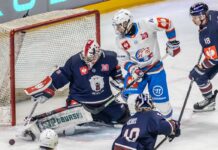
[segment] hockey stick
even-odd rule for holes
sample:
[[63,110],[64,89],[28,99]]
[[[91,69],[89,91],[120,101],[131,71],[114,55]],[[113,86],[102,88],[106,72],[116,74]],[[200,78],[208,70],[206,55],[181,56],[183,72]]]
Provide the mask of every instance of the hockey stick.
[[62,112],[68,109],[77,108],[75,107],[80,107],[83,105],[79,104],[74,104],[76,105],[68,106],[69,107],[66,106],[58,108],[49,112],[44,113],[39,115],[33,116],[30,121],[33,121],[38,120],[43,118],[48,117],[55,114]]
[[[190,80],[192,81],[190,82],[188,90],[183,104],[182,109],[179,116],[178,123],[180,124],[184,111],[189,97],[192,87],[194,80]],[[168,137],[166,135],[165,138],[159,142],[159,144],[153,149],[156,150],[166,141]],[[199,64],[203,53],[202,51],[201,53],[198,60],[197,64]],[[170,142],[175,138],[173,138],[168,142]]]
[[27,117],[23,120],[25,121],[24,126],[28,125],[30,122],[33,114],[39,102],[37,101],[36,101],[33,106],[28,117]]
[[[110,104],[114,101],[115,101],[118,96],[124,91],[129,88],[136,82],[141,78],[138,78],[129,83],[126,87],[122,89],[116,94],[111,99],[101,106],[100,107],[91,109],[86,107],[86,106],[83,107],[93,114],[97,114],[103,110]],[[160,61],[158,61],[156,62],[147,68],[148,69],[144,71],[144,75],[145,74],[158,64]],[[159,60],[163,61],[168,55],[167,53]]]

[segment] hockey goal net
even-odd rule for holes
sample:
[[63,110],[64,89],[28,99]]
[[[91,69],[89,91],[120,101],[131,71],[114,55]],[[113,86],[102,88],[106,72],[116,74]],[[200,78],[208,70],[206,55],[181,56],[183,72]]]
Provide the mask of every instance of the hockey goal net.
[[76,9],[72,10],[67,10],[55,11],[19,19],[14,20],[0,25],[0,98],[0,125],[16,125],[16,102],[20,99],[25,99],[23,89],[38,83],[47,76],[51,74],[52,70],[55,66],[63,66],[66,60],[71,56],[81,51],[86,41],[91,38],[97,40],[100,44],[100,17],[99,12],[95,10],[91,11],[87,11],[83,9]]

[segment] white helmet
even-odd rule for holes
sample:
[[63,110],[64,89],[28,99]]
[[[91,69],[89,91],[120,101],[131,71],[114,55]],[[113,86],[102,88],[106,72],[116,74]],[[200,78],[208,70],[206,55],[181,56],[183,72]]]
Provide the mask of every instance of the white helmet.
[[97,61],[101,55],[102,52],[99,45],[95,40],[91,39],[89,40],[88,40],[83,49],[82,53],[82,57],[84,61],[85,61],[88,66],[88,67],[92,68],[92,67]]
[[116,34],[120,34],[123,35],[128,33],[128,32],[131,28],[133,24],[133,17],[130,11],[125,9],[122,9],[118,11],[114,16],[112,20],[113,22],[113,24]]
[[55,149],[58,143],[58,136],[54,130],[50,129],[45,129],[40,135],[40,140],[39,138],[40,145],[40,149],[44,149],[46,150],[46,148],[49,149]]

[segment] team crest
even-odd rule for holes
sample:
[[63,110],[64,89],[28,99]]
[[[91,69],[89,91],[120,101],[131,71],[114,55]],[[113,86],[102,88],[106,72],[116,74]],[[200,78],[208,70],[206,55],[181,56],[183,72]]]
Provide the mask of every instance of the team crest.
[[95,95],[99,94],[103,92],[104,84],[104,82],[103,77],[96,75],[94,76],[92,76],[91,79],[89,79],[90,84],[93,91],[93,93],[91,94]]
[[153,54],[151,50],[147,47],[148,48],[144,48],[140,49],[137,51],[135,56],[138,61],[141,62],[145,62],[150,60],[153,56]]
[[215,46],[209,46],[211,47],[204,48],[204,53],[207,59],[217,59],[218,57],[217,51]]
[[84,66],[80,67],[80,73],[81,75],[85,75],[88,74],[88,67],[87,66]]

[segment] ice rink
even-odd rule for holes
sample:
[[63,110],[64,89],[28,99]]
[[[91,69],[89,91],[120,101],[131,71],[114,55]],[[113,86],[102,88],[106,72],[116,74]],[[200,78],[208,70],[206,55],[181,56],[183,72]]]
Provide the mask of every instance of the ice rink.
[[[190,82],[188,78],[189,72],[197,62],[201,49],[198,39],[198,28],[193,24],[189,15],[189,7],[194,3],[199,1],[195,0],[168,0],[168,1],[134,7],[129,9],[135,18],[160,16],[169,18],[172,20],[177,32],[177,39],[180,41],[182,50],[180,54],[174,58],[170,57],[170,56],[164,60],[165,69],[167,73],[168,85],[171,103],[174,109],[173,117],[177,119],[181,110]],[[202,97],[195,83],[192,88],[184,114],[181,125],[182,132],[180,137],[175,139],[170,143],[167,141],[158,149],[163,150],[218,150],[218,110],[212,112],[198,113],[192,113],[192,107],[195,102],[202,100]],[[120,128],[100,127],[92,128],[87,132],[73,136],[60,137],[59,140],[58,150],[110,150],[113,142],[120,132]],[[16,139],[15,145],[11,146],[8,144],[8,140],[15,137],[15,134],[20,125],[13,127],[0,127],[0,150],[36,150],[38,147],[37,142],[27,142]],[[115,12],[114,12],[101,15],[101,48],[109,50],[116,50],[115,41],[115,34],[112,25],[112,18]],[[28,114],[32,106],[32,102],[22,102],[18,104],[18,119],[21,120]],[[51,101],[39,106],[36,111],[36,113],[48,111],[47,106],[53,107],[51,103],[58,103],[61,107],[65,102],[65,98],[56,98]],[[165,52],[165,46],[167,39],[164,32],[159,32],[158,36],[160,45],[163,56]],[[204,0],[202,1],[208,4],[210,9],[218,10],[218,0]],[[212,81],[214,89],[218,89],[218,75]],[[158,140],[164,138],[160,136]]]

